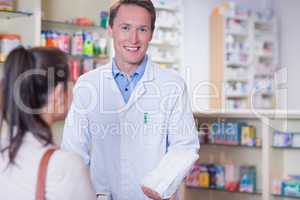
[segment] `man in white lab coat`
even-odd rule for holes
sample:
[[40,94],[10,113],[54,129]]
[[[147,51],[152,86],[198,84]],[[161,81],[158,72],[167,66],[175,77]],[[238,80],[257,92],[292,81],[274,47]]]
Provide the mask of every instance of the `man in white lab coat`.
[[92,181],[97,193],[109,197],[114,200],[118,200],[169,199],[176,191],[193,163],[198,157],[197,151],[199,144],[187,91],[186,85],[181,77],[175,72],[160,68],[151,62],[151,58],[146,53],[148,45],[151,40],[155,25],[155,10],[150,0],[120,0],[112,6],[110,12],[109,33],[113,39],[114,44],[115,56],[109,64],[81,76],[75,85],[72,105],[65,124],[62,147],[80,154],[90,169]]

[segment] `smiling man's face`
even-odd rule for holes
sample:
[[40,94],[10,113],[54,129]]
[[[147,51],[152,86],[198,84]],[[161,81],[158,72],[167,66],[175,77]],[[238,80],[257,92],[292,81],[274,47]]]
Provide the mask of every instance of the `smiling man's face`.
[[147,51],[148,45],[152,38],[151,21],[151,17],[149,12],[145,9],[139,6],[133,5],[121,5],[115,18],[113,24],[113,26],[108,29],[110,34],[113,39],[114,43],[115,55],[116,62],[119,67],[134,68],[138,66],[143,59]]

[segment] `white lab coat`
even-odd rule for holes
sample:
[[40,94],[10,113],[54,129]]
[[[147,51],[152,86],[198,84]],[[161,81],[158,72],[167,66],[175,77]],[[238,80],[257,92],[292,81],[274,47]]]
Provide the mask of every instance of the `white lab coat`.
[[[196,155],[199,147],[198,139],[194,124],[186,86],[182,78],[174,71],[162,69],[152,63],[149,57],[144,74],[132,93],[126,105],[112,74],[112,63],[108,64],[81,76],[74,89],[74,99],[65,126],[62,147],[79,153],[90,166],[92,180],[97,193],[111,193],[113,200],[138,200],[147,199],[141,191],[140,186],[143,178],[156,168],[166,153],[174,150]],[[175,172],[181,178],[171,184],[179,185],[187,170]]]

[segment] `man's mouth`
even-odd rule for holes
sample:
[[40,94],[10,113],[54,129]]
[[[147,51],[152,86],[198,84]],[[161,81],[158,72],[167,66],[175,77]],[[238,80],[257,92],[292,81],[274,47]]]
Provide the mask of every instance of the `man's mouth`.
[[125,46],[125,49],[128,51],[132,52],[136,52],[141,48],[139,47],[131,47]]

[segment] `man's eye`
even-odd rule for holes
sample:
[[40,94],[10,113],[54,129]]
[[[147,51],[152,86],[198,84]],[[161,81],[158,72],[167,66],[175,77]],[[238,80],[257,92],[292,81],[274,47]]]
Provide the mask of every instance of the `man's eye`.
[[129,26],[123,26],[120,28],[124,31],[128,31],[130,29]]
[[140,28],[140,31],[143,32],[147,32],[147,29],[145,28]]

